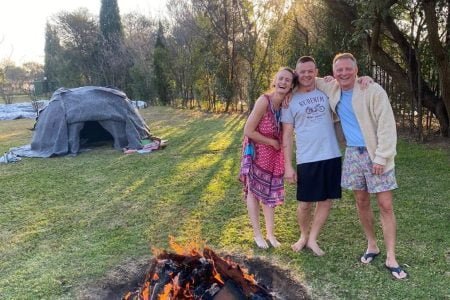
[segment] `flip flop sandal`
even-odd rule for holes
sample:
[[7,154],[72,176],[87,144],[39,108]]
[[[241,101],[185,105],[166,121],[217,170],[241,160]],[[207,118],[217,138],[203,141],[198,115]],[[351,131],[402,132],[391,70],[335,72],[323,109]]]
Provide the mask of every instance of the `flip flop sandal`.
[[[369,264],[381,253],[379,252],[377,253],[365,253],[360,259],[361,262],[365,264]],[[364,262],[363,260],[364,258]]]
[[[385,266],[389,271],[393,278],[393,279],[398,280],[403,280],[407,278],[408,277],[408,273],[401,268],[400,266],[396,267],[388,267],[386,264]],[[407,275],[403,278],[398,278],[393,274],[396,273],[400,276],[400,274],[402,271]]]

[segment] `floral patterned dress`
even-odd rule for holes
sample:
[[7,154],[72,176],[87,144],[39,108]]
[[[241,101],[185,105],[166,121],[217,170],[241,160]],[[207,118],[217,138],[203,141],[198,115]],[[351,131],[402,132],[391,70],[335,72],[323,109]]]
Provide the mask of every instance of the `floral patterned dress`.
[[[283,175],[284,177],[284,158],[282,149],[278,150],[269,145],[261,144],[251,141],[248,137],[244,137],[239,180],[244,184],[245,199],[250,191],[258,201],[270,207],[274,207],[283,203],[285,198]],[[267,110],[258,125],[256,129],[260,134],[273,139],[277,139],[281,142],[281,128],[279,111],[275,111],[269,97],[264,95],[268,102]]]

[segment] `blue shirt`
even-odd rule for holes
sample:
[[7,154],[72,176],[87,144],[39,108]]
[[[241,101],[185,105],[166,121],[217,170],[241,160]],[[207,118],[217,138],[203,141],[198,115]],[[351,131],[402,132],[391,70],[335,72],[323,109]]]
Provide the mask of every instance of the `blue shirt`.
[[365,143],[364,138],[357,119],[354,112],[352,105],[352,101],[353,89],[348,91],[341,91],[341,95],[340,100],[337,106],[337,113],[340,119],[344,135],[346,140],[347,146],[365,147]]

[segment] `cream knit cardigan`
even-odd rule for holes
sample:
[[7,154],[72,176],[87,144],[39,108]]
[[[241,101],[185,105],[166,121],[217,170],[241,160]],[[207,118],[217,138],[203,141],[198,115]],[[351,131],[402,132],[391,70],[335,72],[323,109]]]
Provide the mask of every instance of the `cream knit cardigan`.
[[[369,155],[373,163],[384,165],[384,172],[389,171],[395,167],[394,159],[396,152],[397,135],[396,130],[396,123],[389,99],[384,89],[376,83],[370,84],[364,91],[359,84],[355,82],[352,99],[352,106],[363,135]],[[341,90],[336,80],[326,84],[323,79],[318,78],[316,82],[319,89],[326,93],[329,98],[331,108],[335,113],[337,105],[340,100]]]

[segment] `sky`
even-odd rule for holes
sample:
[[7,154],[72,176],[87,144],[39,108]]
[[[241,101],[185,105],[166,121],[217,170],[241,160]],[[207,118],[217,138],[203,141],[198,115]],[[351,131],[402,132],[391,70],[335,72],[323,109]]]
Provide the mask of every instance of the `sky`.
[[[45,27],[47,20],[60,11],[72,11],[81,7],[87,8],[91,13],[98,16],[100,11],[101,0],[0,0],[0,61],[7,59],[11,59],[18,65],[31,61],[44,63]],[[138,12],[145,15],[156,17],[165,11],[166,0],[117,0],[121,15],[130,12]]]

